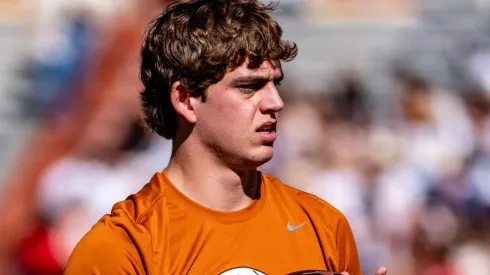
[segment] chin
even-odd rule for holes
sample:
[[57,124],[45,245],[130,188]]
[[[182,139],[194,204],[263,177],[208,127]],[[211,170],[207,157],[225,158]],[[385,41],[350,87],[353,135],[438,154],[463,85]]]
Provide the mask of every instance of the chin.
[[273,151],[272,146],[261,146],[261,148],[257,149],[256,153],[251,156],[250,161],[253,165],[255,169],[271,160],[273,156]]
[[258,147],[249,149],[241,154],[237,154],[230,159],[233,167],[238,170],[243,171],[247,171],[251,170],[256,169],[271,160],[273,156],[272,146],[264,146],[266,145]]

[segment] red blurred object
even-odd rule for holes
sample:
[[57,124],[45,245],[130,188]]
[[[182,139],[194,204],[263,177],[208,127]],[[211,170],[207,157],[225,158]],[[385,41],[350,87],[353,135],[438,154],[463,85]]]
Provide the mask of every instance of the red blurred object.
[[59,275],[63,274],[63,267],[58,262],[55,257],[52,241],[50,240],[48,228],[41,225],[35,229],[20,242],[18,246],[18,258],[21,268],[26,274],[41,275]]
[[434,263],[429,266],[423,271],[420,273],[423,275],[457,275],[457,274],[453,265],[448,261],[444,260],[444,261]]

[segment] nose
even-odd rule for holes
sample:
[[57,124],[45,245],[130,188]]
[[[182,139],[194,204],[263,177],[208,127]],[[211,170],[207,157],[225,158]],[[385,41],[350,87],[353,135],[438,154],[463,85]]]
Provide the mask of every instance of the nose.
[[264,90],[264,97],[260,106],[260,111],[265,114],[268,113],[277,113],[281,111],[284,107],[284,103],[274,83],[269,83]]

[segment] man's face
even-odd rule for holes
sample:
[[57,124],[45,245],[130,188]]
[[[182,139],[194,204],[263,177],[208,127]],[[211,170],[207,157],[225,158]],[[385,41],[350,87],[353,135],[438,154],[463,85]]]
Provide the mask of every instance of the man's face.
[[284,104],[276,88],[283,76],[280,66],[272,66],[270,62],[265,61],[256,69],[249,69],[246,63],[234,70],[227,72],[223,79],[217,83],[210,86],[206,93],[206,100],[198,105],[196,109],[196,122],[194,128],[200,142],[208,149],[213,151],[223,161],[234,169],[243,171],[256,168],[270,160],[273,154],[272,149],[276,134],[277,113],[283,109]]

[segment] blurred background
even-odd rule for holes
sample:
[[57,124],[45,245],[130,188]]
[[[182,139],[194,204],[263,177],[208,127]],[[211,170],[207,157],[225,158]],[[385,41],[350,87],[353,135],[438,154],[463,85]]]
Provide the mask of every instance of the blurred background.
[[[274,159],[260,169],[278,177],[286,183],[319,196],[340,209],[349,219],[358,243],[364,274],[373,274],[378,265],[387,265],[391,275],[435,275],[490,274],[490,177],[490,0],[282,0],[275,16],[283,27],[285,38],[296,41],[300,50],[296,61],[284,64],[286,79],[280,91],[287,106],[281,115]],[[138,94],[142,87],[138,77],[138,52],[146,23],[163,9],[165,0],[1,0],[0,5],[0,226],[0,274],[27,275],[60,274],[73,247],[89,228],[118,201],[139,190],[153,174],[166,166],[170,155],[170,142],[149,133],[140,124]]]

